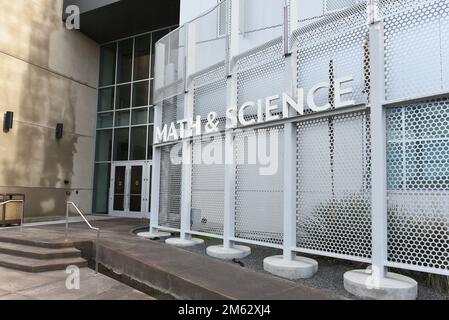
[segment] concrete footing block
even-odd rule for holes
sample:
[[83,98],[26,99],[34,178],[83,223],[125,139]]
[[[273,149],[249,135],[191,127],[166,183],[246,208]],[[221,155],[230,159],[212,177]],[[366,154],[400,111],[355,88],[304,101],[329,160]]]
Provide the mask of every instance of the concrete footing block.
[[365,270],[356,270],[345,273],[344,278],[344,286],[347,291],[356,296],[364,299],[387,300],[415,300],[418,295],[418,285],[416,281],[411,278],[401,275],[393,273],[387,273],[386,278],[380,279],[376,279],[371,276],[371,269]]
[[189,239],[191,240],[186,240],[178,238],[170,238],[165,241],[166,244],[177,247],[190,247],[198,245],[204,244],[204,240],[195,238]]
[[225,248],[221,245],[222,246],[211,246],[207,248],[207,254],[212,257],[219,259],[226,260],[238,259],[242,259],[250,255],[251,253],[251,248],[247,247],[248,246],[235,245],[231,248]]
[[272,256],[274,257],[269,257],[264,260],[264,270],[272,274],[289,280],[306,279],[311,278],[318,270],[318,262],[312,259],[303,257],[297,257],[293,260],[287,260],[282,256]]
[[140,237],[153,240],[153,239],[162,238],[167,238],[171,236],[171,234],[166,232],[162,232],[158,231],[159,232],[152,232],[154,233],[147,232],[143,232],[136,234]]

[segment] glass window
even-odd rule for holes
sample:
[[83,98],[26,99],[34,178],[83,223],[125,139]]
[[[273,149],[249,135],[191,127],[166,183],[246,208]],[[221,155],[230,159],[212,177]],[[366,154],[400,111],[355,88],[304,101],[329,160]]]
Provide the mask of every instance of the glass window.
[[117,87],[117,94],[116,109],[126,109],[130,108],[131,92],[131,85],[125,85]]
[[154,82],[152,79],[150,82],[150,97],[149,100],[150,98],[149,102],[151,106],[152,105],[154,104],[153,99],[153,90]]
[[153,158],[153,143],[154,129],[154,125],[153,127],[152,125],[148,127],[148,153],[147,158],[148,160],[152,160]]
[[153,124],[154,122],[154,108],[152,107],[150,107],[149,112],[149,124]]
[[129,128],[125,128],[123,129],[117,129],[115,130],[114,139],[114,161],[127,161],[128,159],[129,134]]
[[118,49],[118,83],[123,83],[131,81],[132,67],[133,49],[133,39],[123,40],[123,41],[119,42]]
[[113,126],[113,113],[101,113],[103,114],[98,114],[97,119],[97,128],[99,129],[108,128],[112,128]]
[[96,151],[95,160],[98,161],[110,161],[111,159],[112,141],[112,130],[99,130],[101,131],[97,131],[96,144]]
[[134,83],[133,90],[133,107],[147,106],[148,104],[148,94],[149,96],[148,89],[148,82],[144,82]]
[[102,47],[100,55],[100,86],[104,86],[113,85],[115,82],[116,57],[116,44],[114,43]]
[[130,124],[130,112],[128,111],[124,111],[122,112],[116,112],[115,126],[118,127],[122,127],[129,126]]
[[131,159],[129,160],[145,160],[146,152],[146,144],[147,128],[148,127],[144,126],[142,127],[138,127],[132,128],[131,135]]
[[93,213],[107,214],[108,212],[109,187],[110,185],[110,175],[111,165],[106,163],[107,164],[96,164],[95,167],[94,179],[93,202]]
[[149,79],[150,57],[151,39],[151,35],[145,35],[140,37],[136,38],[135,42],[134,67],[134,80]]
[[147,108],[143,108],[145,109],[141,109],[133,110],[132,117],[132,125],[136,125],[147,124],[148,119],[147,121],[148,112]]
[[98,99],[98,112],[113,110],[114,106],[114,94],[115,90],[114,87],[110,87],[112,88],[101,89],[99,90]]

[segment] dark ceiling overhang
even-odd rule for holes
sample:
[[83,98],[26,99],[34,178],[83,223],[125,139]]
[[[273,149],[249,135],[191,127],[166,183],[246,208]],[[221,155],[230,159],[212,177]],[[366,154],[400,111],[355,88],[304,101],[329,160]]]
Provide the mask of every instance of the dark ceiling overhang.
[[102,43],[170,26],[178,25],[179,21],[180,0],[64,0],[64,18],[65,16],[65,9],[70,5],[77,5],[80,9],[80,24],[82,32],[97,42]]

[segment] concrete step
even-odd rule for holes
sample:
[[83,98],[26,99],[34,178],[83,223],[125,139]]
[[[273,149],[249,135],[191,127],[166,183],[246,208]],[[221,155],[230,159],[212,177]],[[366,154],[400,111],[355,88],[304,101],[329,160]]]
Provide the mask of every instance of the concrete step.
[[25,272],[33,273],[37,273],[51,271],[63,270],[67,268],[67,266],[73,265],[81,268],[86,267],[89,265],[85,259],[77,257],[73,258],[64,258],[58,259],[44,260],[22,257],[6,254],[0,254],[0,266]]
[[75,246],[75,245],[80,242],[64,241],[40,241],[23,238],[17,237],[10,237],[0,236],[0,242],[5,243],[9,243],[36,247],[52,249],[57,249],[70,248]]
[[65,248],[57,249],[45,248],[27,245],[17,244],[12,243],[0,242],[0,253],[22,257],[43,260],[55,259],[70,258],[77,258],[81,257],[81,251],[75,248]]

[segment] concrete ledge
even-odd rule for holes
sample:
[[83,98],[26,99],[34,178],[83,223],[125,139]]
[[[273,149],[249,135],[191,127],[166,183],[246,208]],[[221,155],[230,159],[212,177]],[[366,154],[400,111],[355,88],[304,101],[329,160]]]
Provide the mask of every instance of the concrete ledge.
[[185,240],[178,238],[170,238],[165,241],[166,244],[169,245],[177,247],[182,247],[180,248],[186,247],[190,247],[198,245],[204,244],[204,240],[193,238],[189,240]]
[[171,236],[171,234],[166,232],[162,232],[158,231],[159,232],[152,232],[154,233],[147,232],[143,232],[136,234],[140,237],[147,239],[152,239],[150,240],[161,238],[166,238]]
[[291,280],[303,279],[307,279],[312,277],[318,270],[318,265],[317,261],[309,258],[301,257],[296,257],[296,259],[291,261],[283,259],[283,256],[272,256],[274,257],[269,257],[264,260],[264,269],[268,272],[277,276]]
[[367,269],[368,270],[356,270],[345,273],[344,278],[344,286],[347,291],[356,296],[364,299],[387,300],[416,300],[418,293],[418,285],[416,281],[408,277],[393,273],[388,273],[386,278],[378,280],[377,281],[371,277],[371,270]]
[[222,246],[212,246],[208,247],[206,251],[209,256],[219,259],[226,260],[238,259],[242,259],[250,255],[251,253],[251,248],[247,247],[248,246],[235,245],[231,248],[225,248],[221,245]]

